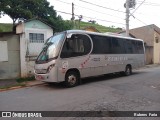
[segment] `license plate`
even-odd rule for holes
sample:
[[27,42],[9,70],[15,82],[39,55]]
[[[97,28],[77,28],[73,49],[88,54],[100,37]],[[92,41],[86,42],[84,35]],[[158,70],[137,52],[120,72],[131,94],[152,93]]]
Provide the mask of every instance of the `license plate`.
[[43,76],[39,75],[38,75],[35,77],[39,80],[43,80],[45,78]]

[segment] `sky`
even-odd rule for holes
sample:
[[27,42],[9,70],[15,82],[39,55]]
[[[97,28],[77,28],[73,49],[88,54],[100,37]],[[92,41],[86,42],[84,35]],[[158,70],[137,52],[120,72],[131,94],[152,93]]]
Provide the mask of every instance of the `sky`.
[[[82,21],[85,21],[94,20],[99,24],[105,26],[112,26],[119,27],[125,29],[126,24],[125,22],[126,12],[125,14],[126,9],[124,7],[124,3],[127,1],[125,0],[46,0],[51,3],[49,4],[55,7],[54,8],[56,11],[57,9],[57,14],[61,16],[65,20],[70,20],[72,16],[71,17],[72,9],[72,3],[74,3],[74,7],[75,19],[78,19],[78,16],[81,15],[83,16]],[[152,24],[154,24],[160,27],[160,13],[159,15],[160,7],[160,1],[158,0],[136,0],[136,4],[135,8],[130,9],[130,13],[134,13],[132,14],[134,15],[130,16],[129,28],[131,29],[135,28]],[[0,23],[11,23],[12,21],[7,15],[6,16],[2,16],[0,19]]]

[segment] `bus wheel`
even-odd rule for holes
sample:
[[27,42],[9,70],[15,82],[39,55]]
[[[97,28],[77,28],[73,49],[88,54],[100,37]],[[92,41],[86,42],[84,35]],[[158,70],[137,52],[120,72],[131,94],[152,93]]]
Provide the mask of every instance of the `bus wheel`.
[[73,87],[77,85],[79,80],[79,77],[77,73],[78,72],[70,71],[66,73],[65,80],[65,86],[68,87]]
[[132,67],[128,65],[127,65],[124,73],[126,77],[127,76],[128,76],[132,74]]

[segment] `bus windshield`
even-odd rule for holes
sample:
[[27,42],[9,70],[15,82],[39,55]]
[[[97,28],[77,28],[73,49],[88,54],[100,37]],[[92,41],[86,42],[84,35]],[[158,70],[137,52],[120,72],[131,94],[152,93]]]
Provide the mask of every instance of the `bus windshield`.
[[61,42],[59,41],[62,41],[64,39],[65,33],[61,33],[59,34],[58,34],[54,36],[49,38],[45,44],[42,50],[42,51],[38,57],[36,61],[36,62],[40,63],[38,62],[42,63],[40,62],[44,63],[42,62],[47,62],[55,58],[56,57],[57,57],[59,49],[58,48],[60,47],[58,47]]

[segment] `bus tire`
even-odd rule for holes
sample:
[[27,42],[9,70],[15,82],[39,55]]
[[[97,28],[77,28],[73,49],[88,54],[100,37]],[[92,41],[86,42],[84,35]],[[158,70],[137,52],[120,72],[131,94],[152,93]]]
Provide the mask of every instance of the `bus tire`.
[[73,71],[68,71],[65,76],[65,82],[64,82],[66,87],[73,87],[77,85],[79,81],[79,76],[77,72]]
[[125,69],[124,75],[127,76],[131,75],[132,73],[132,67],[129,65],[127,65]]

